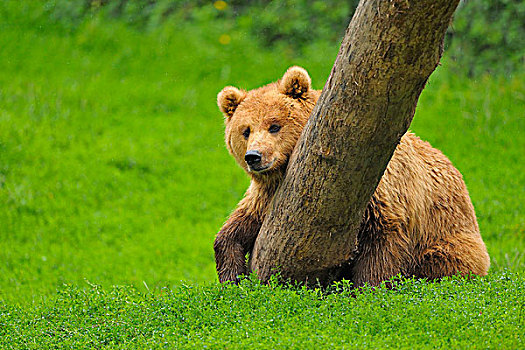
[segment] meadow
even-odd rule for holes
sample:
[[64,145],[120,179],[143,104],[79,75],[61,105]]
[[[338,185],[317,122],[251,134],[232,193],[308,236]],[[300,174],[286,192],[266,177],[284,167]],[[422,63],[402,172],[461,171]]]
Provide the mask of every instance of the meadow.
[[291,64],[307,67],[316,88],[323,88],[339,47],[322,43],[312,43],[300,56],[283,49],[264,49],[244,34],[235,31],[225,41],[220,23],[201,26],[167,24],[147,32],[136,31],[121,21],[104,21],[94,15],[73,31],[48,17],[43,10],[27,2],[5,1],[0,4],[0,247],[0,346],[18,348],[77,347],[239,347],[288,348],[324,346],[347,347],[446,347],[519,348],[525,345],[525,221],[523,201],[525,194],[525,72],[519,71],[509,76],[481,76],[475,79],[449,73],[446,56],[421,96],[411,130],[443,151],[464,175],[491,258],[490,276],[468,280],[453,278],[437,283],[410,280],[398,282],[397,289],[355,292],[345,284],[334,286],[331,291],[310,290],[295,286],[262,286],[249,279],[239,287],[218,285],[212,247],[215,234],[244,193],[249,180],[223,146],[223,119],[216,106],[216,95],[226,84],[251,89],[278,79]]

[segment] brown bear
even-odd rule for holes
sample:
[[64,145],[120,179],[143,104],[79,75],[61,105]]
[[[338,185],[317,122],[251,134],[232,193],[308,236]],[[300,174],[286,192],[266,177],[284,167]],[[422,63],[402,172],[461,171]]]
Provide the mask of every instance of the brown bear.
[[[467,274],[486,275],[490,264],[488,253],[480,234],[473,206],[461,174],[442,153],[408,131],[402,138],[393,155],[375,192],[366,208],[358,237],[358,256],[346,264],[341,276],[352,281],[355,286],[366,284],[375,285],[396,275],[435,279],[458,273]],[[216,236],[214,245],[216,264],[219,280],[237,282],[240,276],[247,273],[246,256],[251,251],[273,196],[284,176],[289,158],[321,92],[311,88],[311,79],[304,68],[290,67],[280,80],[257,89],[244,91],[228,85],[218,95],[218,105],[225,118],[225,140],[228,150],[251,178],[251,183],[240,203]]]

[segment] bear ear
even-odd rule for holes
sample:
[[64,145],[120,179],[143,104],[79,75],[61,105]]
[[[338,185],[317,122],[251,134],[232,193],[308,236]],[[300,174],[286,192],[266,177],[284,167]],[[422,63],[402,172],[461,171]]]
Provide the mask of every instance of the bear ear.
[[242,90],[236,88],[232,86],[227,86],[220,91],[217,97],[217,101],[219,108],[226,118],[230,118],[233,114],[238,106],[244,99],[246,96],[246,92]]
[[295,66],[291,66],[286,72],[280,82],[280,91],[284,94],[289,96],[293,98],[300,98],[304,97],[306,93],[310,90],[311,86],[311,79],[309,75],[305,69],[301,67]]

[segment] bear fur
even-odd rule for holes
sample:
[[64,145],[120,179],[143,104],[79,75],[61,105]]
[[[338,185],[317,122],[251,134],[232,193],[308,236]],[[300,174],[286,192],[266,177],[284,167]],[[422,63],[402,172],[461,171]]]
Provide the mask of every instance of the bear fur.
[[[473,206],[461,174],[442,153],[408,131],[401,139],[365,211],[358,236],[358,255],[342,269],[340,276],[353,282],[355,286],[376,285],[398,274],[420,278],[435,279],[459,273],[466,274],[486,275],[490,264],[489,256],[480,234]],[[249,273],[245,256],[251,252],[273,196],[284,176],[288,161],[320,93],[311,88],[311,79],[304,68],[290,67],[280,80],[247,92],[228,85],[218,95],[218,105],[225,118],[225,142],[229,151],[251,178],[251,183],[240,203],[216,236],[214,245],[216,264],[219,280],[237,282],[240,276]]]

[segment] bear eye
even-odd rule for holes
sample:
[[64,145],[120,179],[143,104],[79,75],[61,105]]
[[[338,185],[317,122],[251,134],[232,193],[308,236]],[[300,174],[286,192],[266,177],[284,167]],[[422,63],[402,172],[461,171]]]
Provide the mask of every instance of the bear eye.
[[280,132],[281,126],[276,124],[272,124],[269,129],[269,132],[272,133],[277,133],[279,130]]
[[248,139],[248,138],[250,134],[250,129],[249,127],[245,129],[243,133],[244,138],[247,139]]

